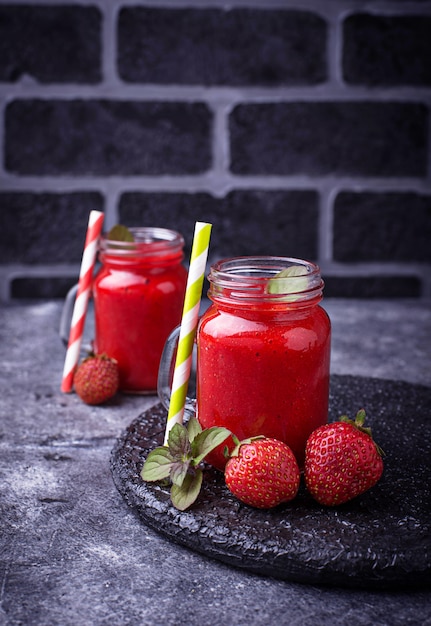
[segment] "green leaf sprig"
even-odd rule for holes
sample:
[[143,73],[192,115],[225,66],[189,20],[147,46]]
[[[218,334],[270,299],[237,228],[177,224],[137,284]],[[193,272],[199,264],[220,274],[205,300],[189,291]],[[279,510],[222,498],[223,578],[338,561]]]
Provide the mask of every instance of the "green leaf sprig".
[[107,234],[106,239],[110,242],[109,246],[111,250],[125,250],[127,251],[132,250],[137,246],[129,245],[135,243],[135,238],[133,234],[125,225],[118,224],[113,226]]
[[[279,272],[272,278],[268,282],[267,292],[273,294],[287,294],[283,301],[293,301],[297,300],[297,293],[304,291],[308,288],[309,280],[305,267],[297,265],[293,265]],[[291,280],[293,278],[296,280]]]
[[132,232],[125,226],[120,224],[117,224],[111,228],[107,235],[107,239],[111,241],[134,242],[134,236]]
[[190,417],[187,426],[180,424],[175,424],[169,432],[167,445],[155,448],[148,454],[141,472],[142,479],[147,482],[157,482],[169,480],[171,484],[170,496],[173,506],[181,511],[187,510],[196,500],[202,486],[203,474],[200,465],[205,456],[233,434],[227,429],[222,427],[214,427],[203,430],[195,417]]

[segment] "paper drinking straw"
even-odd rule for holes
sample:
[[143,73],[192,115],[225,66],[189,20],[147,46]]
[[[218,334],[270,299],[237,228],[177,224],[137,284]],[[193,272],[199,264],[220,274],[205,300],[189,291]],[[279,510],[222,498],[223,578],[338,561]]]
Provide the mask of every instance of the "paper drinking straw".
[[90,212],[79,277],[78,286],[72,317],[68,345],[65,360],[61,387],[61,391],[68,393],[72,390],[74,372],[79,359],[80,350],[91,288],[92,279],[96,258],[98,240],[102,229],[104,214],[94,210]]
[[172,385],[170,402],[165,434],[165,446],[171,429],[176,423],[182,423],[191,368],[193,346],[197,325],[205,271],[208,254],[210,236],[212,225],[207,223],[196,222],[193,241],[188,275],[176,358]]

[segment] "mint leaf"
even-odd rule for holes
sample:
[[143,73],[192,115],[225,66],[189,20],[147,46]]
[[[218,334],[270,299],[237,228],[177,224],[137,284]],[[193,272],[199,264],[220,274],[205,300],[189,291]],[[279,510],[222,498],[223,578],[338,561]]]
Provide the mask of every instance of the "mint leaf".
[[206,455],[223,442],[232,434],[228,429],[221,427],[213,427],[204,430],[195,437],[191,445],[194,466],[197,465],[203,460]]
[[183,460],[186,458],[190,458],[191,452],[191,447],[189,439],[189,435],[186,427],[181,424],[177,423],[172,428],[169,433],[168,440],[168,448],[173,459],[177,461]]
[[180,487],[174,484],[171,489],[171,500],[174,507],[181,511],[185,510],[195,502],[199,494],[201,488],[203,477],[202,471],[199,468],[195,470],[194,475],[190,474],[186,475],[185,479]]
[[165,447],[159,447],[150,452],[147,457],[141,472],[141,477],[146,481],[158,481],[169,477],[173,461],[168,448],[164,446]]
[[[302,266],[298,265],[293,265],[277,273],[274,277],[269,280],[267,289],[268,293],[275,294],[295,294],[307,290],[309,285],[309,281],[306,269]],[[297,298],[293,295],[288,298],[289,301],[293,301]]]
[[187,425],[187,429],[189,438],[189,441],[192,442],[198,434],[202,432],[202,428],[197,419],[193,416],[191,416]]
[[172,463],[171,467],[170,476],[172,483],[177,486],[181,487],[184,481],[188,471],[190,465],[190,461],[181,462],[183,461],[178,461],[173,463]]
[[118,224],[111,228],[107,235],[108,240],[128,242],[134,242],[135,240],[133,235],[131,231],[125,226]]
[[168,445],[157,448],[149,453],[140,476],[147,481],[157,481],[169,478],[172,485],[171,490],[171,501],[176,508],[182,511],[188,508],[197,499],[202,483],[203,477],[202,470],[197,467],[205,456],[229,437],[235,437],[228,429],[221,427],[214,427],[203,430],[196,418],[191,417],[186,427],[181,424],[176,424],[171,428],[168,438]]

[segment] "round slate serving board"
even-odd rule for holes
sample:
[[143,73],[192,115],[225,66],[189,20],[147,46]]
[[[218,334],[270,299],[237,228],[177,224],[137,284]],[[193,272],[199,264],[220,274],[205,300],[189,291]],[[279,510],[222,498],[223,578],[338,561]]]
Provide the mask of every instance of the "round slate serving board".
[[203,487],[196,503],[185,512],[178,511],[170,504],[169,489],[141,481],[140,472],[147,454],[156,447],[162,445],[167,413],[160,403],[133,420],[112,449],[111,466],[114,483],[127,502],[145,523],[169,539],[205,555],[252,572],[296,582],[367,588],[398,588],[430,586],[431,579],[431,388],[395,381],[334,375],[331,379],[330,422],[346,413],[353,418],[359,408],[364,407],[375,439],[386,453],[383,477],[374,488],[350,502],[335,508],[325,508],[313,501],[302,484],[298,496],[294,501],[266,511],[251,508],[237,501],[225,487],[222,473],[208,467],[205,472]]

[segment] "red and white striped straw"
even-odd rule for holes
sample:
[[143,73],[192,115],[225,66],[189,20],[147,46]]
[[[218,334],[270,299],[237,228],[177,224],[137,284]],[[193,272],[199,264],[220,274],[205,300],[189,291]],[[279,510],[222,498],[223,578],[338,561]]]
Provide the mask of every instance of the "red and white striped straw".
[[89,219],[79,277],[78,286],[72,317],[68,345],[65,360],[61,387],[61,391],[67,393],[72,391],[74,372],[79,359],[85,321],[92,284],[92,278],[96,260],[98,240],[100,236],[103,224],[104,214],[98,211],[91,211]]

